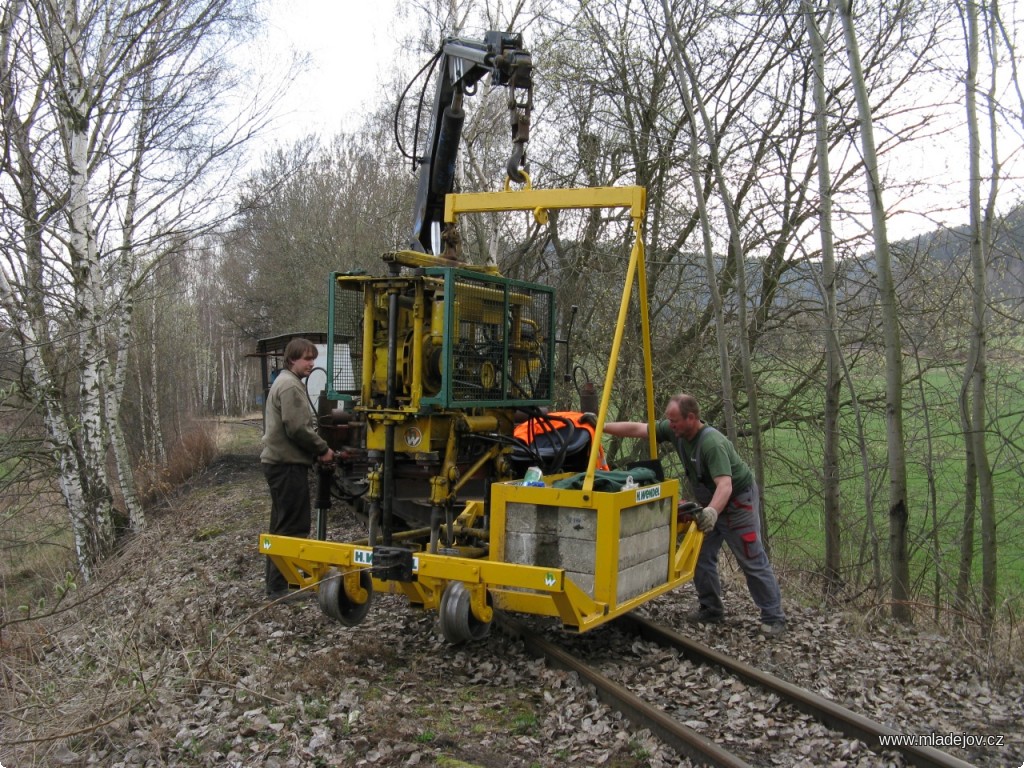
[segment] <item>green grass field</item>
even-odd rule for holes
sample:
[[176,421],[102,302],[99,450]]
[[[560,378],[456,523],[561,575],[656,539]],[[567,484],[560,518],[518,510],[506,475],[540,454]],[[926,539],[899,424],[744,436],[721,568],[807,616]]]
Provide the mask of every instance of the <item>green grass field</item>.
[[[964,444],[956,399],[960,383],[957,372],[934,371],[906,389],[904,403],[904,436],[906,449],[912,577],[923,601],[933,601],[938,583],[939,601],[950,601],[955,587],[965,506],[965,463]],[[823,453],[821,427],[806,425],[772,429],[765,437],[766,465],[766,509],[773,550],[788,562],[819,566],[824,560],[824,540],[821,463]],[[863,431],[872,499],[872,517],[868,518],[861,443],[852,407],[844,410],[841,426],[841,504],[844,569],[862,585],[869,576],[873,545],[878,548],[883,578],[888,572],[888,511],[889,495],[884,414],[875,406],[863,409]],[[1021,416],[1024,399],[1005,370],[991,382],[989,413],[1003,414],[991,418],[987,440],[997,509],[997,571],[1001,597],[1018,601],[1024,593],[1024,478],[1021,468]],[[977,585],[981,573],[980,525],[976,523],[973,569]],[[869,381],[859,394],[866,403],[878,396],[882,381]]]

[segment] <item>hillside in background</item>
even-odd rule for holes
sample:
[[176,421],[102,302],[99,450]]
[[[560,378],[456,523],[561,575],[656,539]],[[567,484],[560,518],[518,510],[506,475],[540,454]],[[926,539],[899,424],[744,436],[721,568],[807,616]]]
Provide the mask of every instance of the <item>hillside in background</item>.
[[[997,221],[994,233],[994,245],[988,254],[989,266],[989,290],[994,299],[1005,298],[1019,300],[1024,294],[1024,205],[1019,205]],[[964,225],[956,228],[941,228],[927,234],[895,244],[899,249],[924,253],[937,260],[950,263],[959,262],[965,264],[970,254],[971,245],[969,227]]]

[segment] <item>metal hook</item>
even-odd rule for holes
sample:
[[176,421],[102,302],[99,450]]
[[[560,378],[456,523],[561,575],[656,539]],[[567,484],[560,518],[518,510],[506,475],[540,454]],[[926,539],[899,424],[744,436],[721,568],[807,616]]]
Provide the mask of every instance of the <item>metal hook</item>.
[[526,176],[522,169],[522,163],[525,153],[525,148],[523,142],[515,142],[513,148],[512,154],[509,159],[507,165],[507,169],[508,177],[516,183],[523,184],[526,180]]

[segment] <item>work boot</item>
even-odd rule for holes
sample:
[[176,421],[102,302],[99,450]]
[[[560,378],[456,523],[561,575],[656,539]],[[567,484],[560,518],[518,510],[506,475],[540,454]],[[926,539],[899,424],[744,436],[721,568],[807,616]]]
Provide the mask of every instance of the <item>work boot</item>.
[[787,626],[785,621],[778,621],[774,622],[770,622],[762,623],[760,632],[768,638],[781,636],[787,632]]
[[718,624],[724,622],[724,615],[721,613],[717,613],[701,607],[699,610],[687,614],[686,621],[692,624]]

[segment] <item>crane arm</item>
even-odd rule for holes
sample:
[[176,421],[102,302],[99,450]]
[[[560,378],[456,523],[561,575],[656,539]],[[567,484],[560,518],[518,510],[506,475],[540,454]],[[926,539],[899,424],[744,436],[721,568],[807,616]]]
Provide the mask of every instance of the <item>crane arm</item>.
[[464,96],[473,92],[473,85],[490,73],[492,84],[507,87],[513,149],[507,164],[508,177],[517,184],[526,182],[524,171],[532,105],[532,60],[529,52],[522,48],[522,35],[492,31],[486,33],[483,42],[454,38],[445,39],[440,52],[440,67],[424,156],[416,158],[420,168],[415,205],[411,246],[413,250],[440,255],[445,195],[453,191],[456,162],[465,115],[463,109]]

